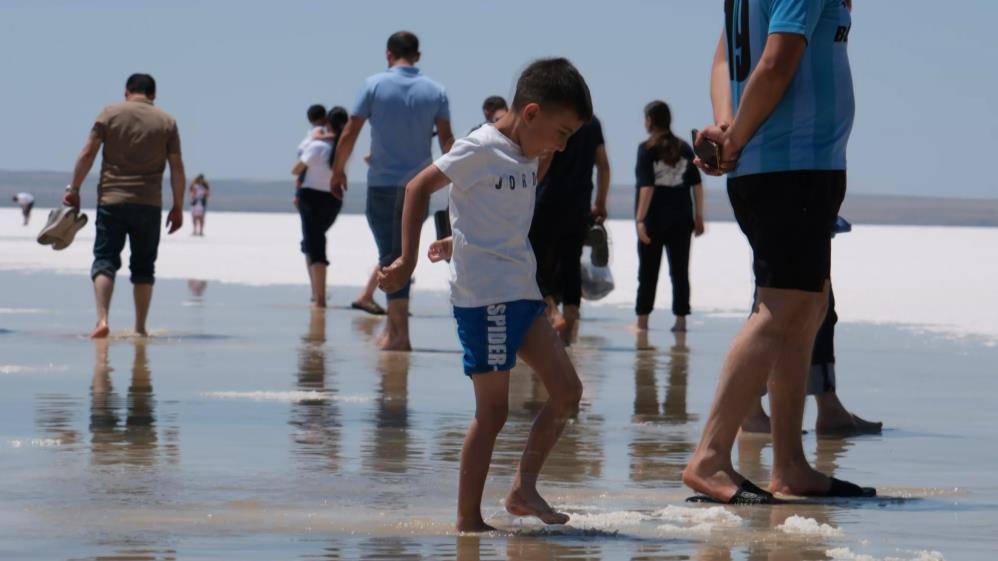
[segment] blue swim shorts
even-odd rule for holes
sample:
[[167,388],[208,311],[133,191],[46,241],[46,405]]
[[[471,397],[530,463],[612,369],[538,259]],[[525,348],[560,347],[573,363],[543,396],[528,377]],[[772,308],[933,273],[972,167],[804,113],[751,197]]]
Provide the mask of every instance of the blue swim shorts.
[[464,351],[463,362],[465,374],[469,376],[496,371],[508,371],[515,366],[517,353],[527,332],[537,317],[543,315],[547,305],[541,300],[518,300],[516,301],[472,308],[454,307],[454,315],[457,321],[458,335]]

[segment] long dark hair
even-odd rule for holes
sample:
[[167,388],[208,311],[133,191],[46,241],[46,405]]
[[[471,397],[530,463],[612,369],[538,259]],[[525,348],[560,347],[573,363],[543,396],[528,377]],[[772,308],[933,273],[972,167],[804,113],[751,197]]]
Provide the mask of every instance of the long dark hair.
[[341,106],[334,106],[329,111],[326,116],[328,126],[331,132],[335,134],[336,139],[329,157],[329,166],[332,167],[335,159],[335,147],[338,140],[349,119],[349,115],[346,109]]
[[671,131],[671,110],[664,101],[656,100],[647,104],[644,109],[644,113],[649,123],[650,135],[644,146],[657,155],[657,159],[664,161],[668,165],[673,166],[680,160],[682,143]]

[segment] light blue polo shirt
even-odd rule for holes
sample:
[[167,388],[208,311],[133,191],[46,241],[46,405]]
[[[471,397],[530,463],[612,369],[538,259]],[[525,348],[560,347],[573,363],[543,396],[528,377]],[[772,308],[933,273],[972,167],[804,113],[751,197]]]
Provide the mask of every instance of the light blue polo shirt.
[[353,110],[353,116],[362,117],[371,122],[371,157],[368,173],[368,187],[402,187],[420,171],[432,162],[431,146],[434,126],[437,119],[450,120],[449,103],[445,90],[441,85],[422,75],[415,66],[396,66],[367,79],[357,97]]
[[851,24],[850,11],[842,0],[726,0],[725,5],[727,47],[733,104],[736,112],[749,77],[759,61],[769,34],[783,32],[803,35],[807,40],[807,46],[796,74],[776,108],[744,149],[732,177],[761,173],[797,170],[846,170],[846,149],[853,122],[855,107],[852,81],[847,52],[847,42]]

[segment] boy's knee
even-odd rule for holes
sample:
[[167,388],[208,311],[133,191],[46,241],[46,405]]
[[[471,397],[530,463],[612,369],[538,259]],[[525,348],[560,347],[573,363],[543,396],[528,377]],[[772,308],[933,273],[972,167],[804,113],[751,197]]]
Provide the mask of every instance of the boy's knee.
[[556,396],[552,396],[556,404],[561,408],[569,410],[573,410],[578,407],[582,397],[583,391],[583,387],[582,383],[573,371],[573,375],[570,380],[566,381]]
[[489,433],[498,434],[504,426],[507,420],[508,414],[508,406],[506,402],[496,402],[480,408],[476,413],[476,421],[480,429]]

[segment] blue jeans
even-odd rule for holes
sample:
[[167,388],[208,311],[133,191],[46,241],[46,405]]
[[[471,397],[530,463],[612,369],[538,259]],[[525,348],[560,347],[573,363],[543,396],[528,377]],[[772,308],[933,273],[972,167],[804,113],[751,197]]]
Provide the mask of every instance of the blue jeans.
[[131,274],[130,280],[134,284],[154,284],[155,262],[157,258],[160,236],[161,208],[149,205],[124,203],[109,205],[99,205],[97,209],[95,242],[94,247],[94,260],[91,270],[91,279],[103,274],[114,280],[117,271],[122,266],[120,254],[128,237],[130,253],[129,267]]
[[[405,197],[405,188],[401,186],[368,186],[366,200],[366,217],[378,248],[379,260],[379,265],[383,267],[390,265],[401,255],[402,217],[403,206]],[[409,299],[411,280],[396,292],[386,294],[387,300],[402,299]]]

